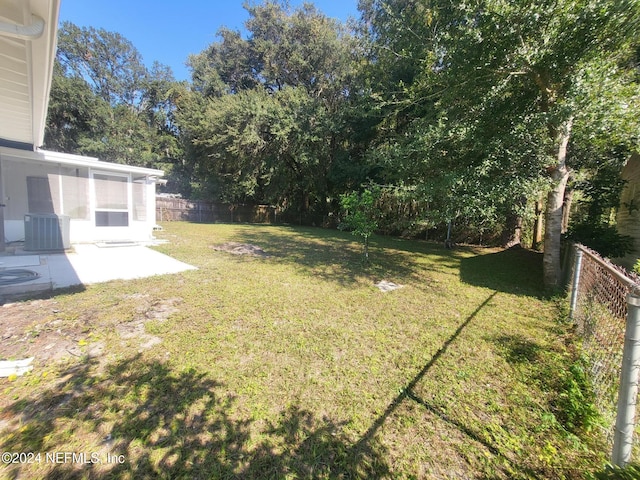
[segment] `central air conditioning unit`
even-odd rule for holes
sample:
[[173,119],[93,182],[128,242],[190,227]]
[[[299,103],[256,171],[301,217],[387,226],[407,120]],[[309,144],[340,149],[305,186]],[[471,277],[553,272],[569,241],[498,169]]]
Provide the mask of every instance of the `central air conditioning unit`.
[[40,251],[63,250],[70,248],[70,217],[65,215],[45,214],[32,214],[30,213],[25,215],[24,219],[25,233],[25,250],[32,251]]

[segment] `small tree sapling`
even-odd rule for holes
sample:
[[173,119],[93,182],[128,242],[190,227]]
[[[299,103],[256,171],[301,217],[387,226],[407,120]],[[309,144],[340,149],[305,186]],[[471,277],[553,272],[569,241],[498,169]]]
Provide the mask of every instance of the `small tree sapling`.
[[363,255],[365,264],[369,264],[369,239],[378,227],[378,222],[379,212],[376,203],[380,193],[380,188],[371,186],[366,188],[361,192],[353,191],[349,193],[341,195],[340,200],[343,216],[339,228],[343,230],[351,230],[352,234],[362,237],[364,245]]

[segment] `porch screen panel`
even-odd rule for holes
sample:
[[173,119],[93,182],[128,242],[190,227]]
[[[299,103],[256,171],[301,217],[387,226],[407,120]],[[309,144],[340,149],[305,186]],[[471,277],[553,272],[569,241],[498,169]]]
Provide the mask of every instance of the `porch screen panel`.
[[26,176],[31,174],[27,170],[24,162],[16,162],[3,159],[2,163],[4,188],[4,193],[5,199],[9,199],[7,205],[4,209],[5,220],[18,220],[23,221],[25,213],[29,211],[28,198],[28,192],[26,186]]
[[95,214],[96,226],[128,226],[129,222],[128,205],[128,178],[123,176],[100,174],[93,174],[95,188],[96,210]]
[[28,207],[29,213],[40,213],[53,214],[54,210],[53,201],[49,182],[47,177],[41,177],[29,176],[26,178],[27,184]]
[[89,190],[88,169],[78,168],[65,168],[62,172],[62,182],[63,208],[64,214],[69,216],[74,219],[85,220],[89,220],[90,216],[89,201]]
[[146,221],[147,219],[146,183],[144,179],[136,181],[132,184],[133,208],[133,221]]

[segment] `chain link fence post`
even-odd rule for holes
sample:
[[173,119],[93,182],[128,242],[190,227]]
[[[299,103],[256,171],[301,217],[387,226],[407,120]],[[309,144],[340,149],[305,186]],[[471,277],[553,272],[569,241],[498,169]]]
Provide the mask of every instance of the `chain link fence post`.
[[578,297],[578,292],[581,273],[583,252],[576,245],[575,250],[575,262],[573,278],[572,283],[572,289],[570,307],[569,317],[572,321],[574,318],[574,314],[576,309]]
[[633,444],[633,436],[635,424],[636,401],[638,390],[638,376],[640,372],[640,296],[632,292],[627,297],[627,315],[622,367],[613,445],[612,464],[618,466],[624,466],[630,462]]

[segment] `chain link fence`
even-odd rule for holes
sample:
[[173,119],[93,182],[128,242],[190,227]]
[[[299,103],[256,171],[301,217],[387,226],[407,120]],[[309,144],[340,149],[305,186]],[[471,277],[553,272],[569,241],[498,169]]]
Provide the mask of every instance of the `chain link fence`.
[[[623,353],[628,312],[627,296],[639,288],[638,278],[613,264],[585,246],[573,244],[568,253],[573,260],[571,271],[571,309],[570,316],[575,323],[582,340],[583,349],[591,368],[590,374],[595,396],[595,403],[605,420],[607,438],[611,446],[614,442],[618,399],[623,363]],[[640,445],[640,436],[636,434],[634,440],[636,447]]]

